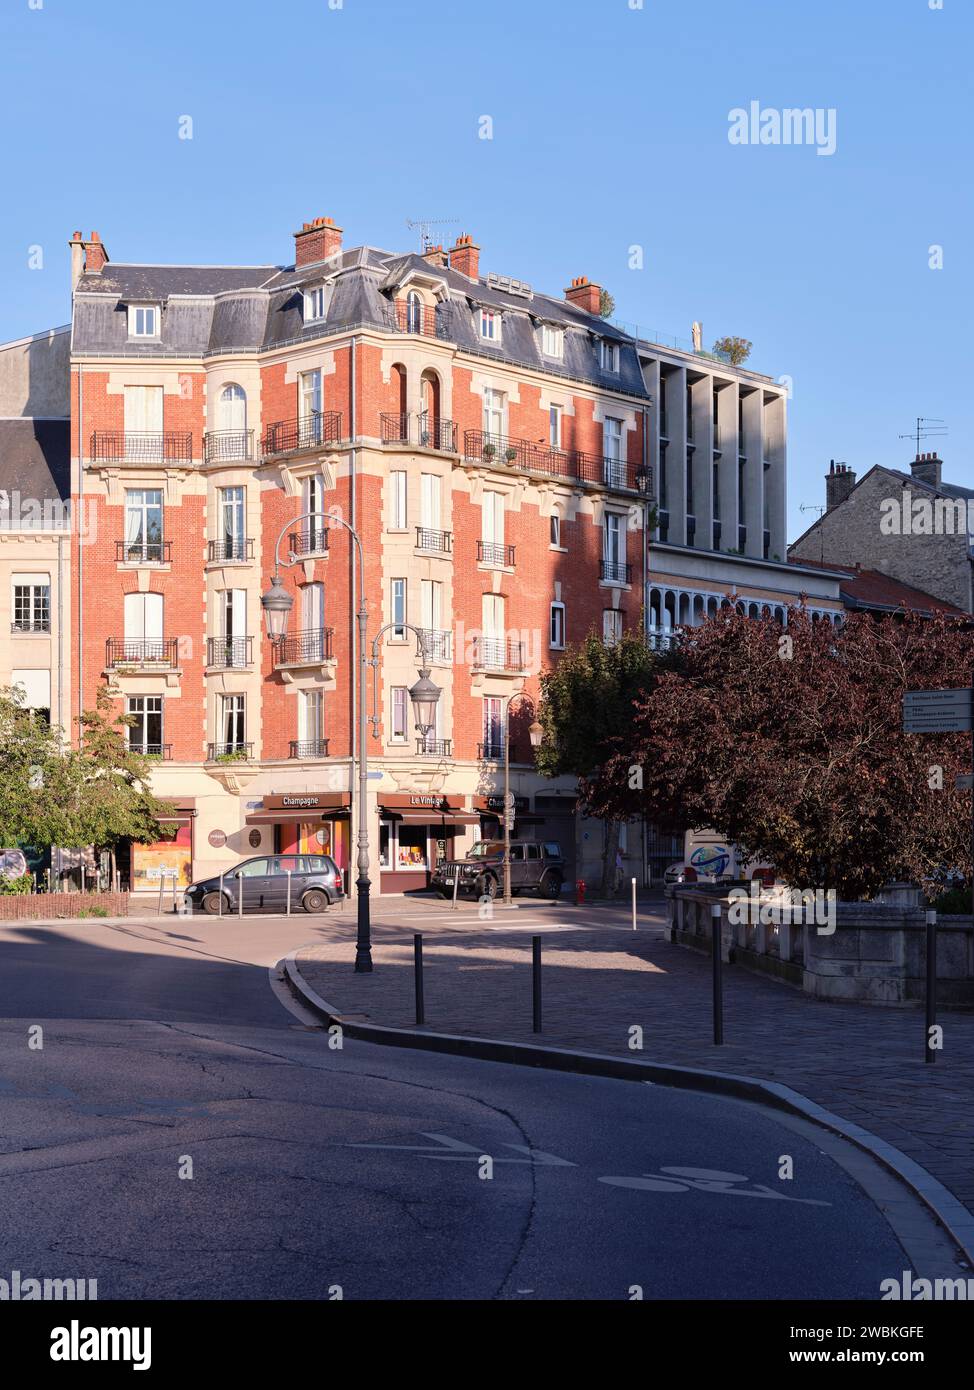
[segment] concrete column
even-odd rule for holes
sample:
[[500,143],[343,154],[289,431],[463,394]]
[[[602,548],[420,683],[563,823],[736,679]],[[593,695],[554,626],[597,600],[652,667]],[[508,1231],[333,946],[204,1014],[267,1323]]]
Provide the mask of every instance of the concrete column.
[[667,508],[669,515],[669,526],[668,537],[671,543],[681,545],[686,544],[686,444],[687,440],[685,410],[686,368],[678,368],[667,374],[667,426],[669,434],[669,444],[667,452],[667,473],[668,477]]
[[718,464],[719,478],[721,534],[720,550],[737,549],[738,545],[737,446],[738,387],[736,380],[722,384],[719,378],[714,378],[712,384],[718,388],[716,404],[717,410],[717,425],[715,449],[719,447],[720,455],[714,454],[714,461]]
[[745,510],[744,523],[747,529],[746,555],[760,559],[763,555],[764,506],[763,451],[763,395],[760,388],[743,394],[743,445],[739,440],[739,452],[747,456],[744,465],[744,498]]
[[786,558],[787,536],[786,503],[786,424],[787,399],[785,394],[769,394],[765,396],[764,413],[764,461],[767,466],[764,471],[766,510],[770,533],[770,558],[778,556],[783,562]]
[[713,503],[712,473],[713,431],[711,389],[711,377],[703,376],[691,384],[691,414],[693,425],[693,441],[696,446],[692,461],[693,473],[694,513],[696,519],[695,546],[701,549],[712,549],[712,525]]

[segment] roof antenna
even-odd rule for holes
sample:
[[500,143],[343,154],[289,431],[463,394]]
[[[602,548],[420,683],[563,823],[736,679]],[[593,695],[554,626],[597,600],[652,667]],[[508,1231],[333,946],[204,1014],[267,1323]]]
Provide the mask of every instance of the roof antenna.
[[[823,505],[807,504],[801,504],[799,508],[801,513],[810,512],[817,512],[820,518],[826,512],[827,507]],[[820,560],[824,566],[824,527],[820,531]]]
[[427,218],[415,220],[406,219],[406,225],[411,229],[420,229],[420,253],[425,254],[433,245],[432,233],[430,229],[434,226],[458,224],[459,219],[454,217],[435,219]]
[[902,434],[897,437],[901,439],[910,439],[915,441],[915,455],[919,459],[921,440],[932,437],[942,437],[947,435],[948,429],[944,421],[933,417],[916,417],[915,430],[908,434]]

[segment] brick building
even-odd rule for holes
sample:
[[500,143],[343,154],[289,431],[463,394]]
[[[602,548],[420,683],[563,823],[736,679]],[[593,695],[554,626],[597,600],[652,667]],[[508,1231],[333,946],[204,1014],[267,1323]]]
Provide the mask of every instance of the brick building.
[[907,471],[876,465],[861,478],[846,464],[832,462],[826,477],[826,508],[822,516],[789,546],[788,556],[805,564],[861,565],[969,613],[974,610],[972,582],[974,559],[974,488],[944,482],[942,459],[934,453],[917,455]]
[[[378,737],[369,736],[372,878],[379,892],[422,885],[435,858],[497,831],[507,699],[516,692],[537,696],[539,671],[594,629],[608,641],[643,619],[664,628],[668,600],[651,588],[649,531],[658,476],[666,482],[654,545],[667,554],[667,591],[690,595],[687,619],[700,615],[693,584],[764,604],[796,598],[800,581],[784,554],[785,392],[769,380],[700,353],[653,344],[599,317],[600,288],[579,276],[555,299],[505,275],[479,273],[479,248],[469,235],[420,255],[343,247],[341,229],[321,217],[296,232],[291,266],[153,266],[113,262],[98,235],[71,239],[74,293],[71,354],[72,490],[87,519],[73,551],[72,667],[76,706],[90,705],[101,682],[136,721],[130,738],[159,759],[153,788],[178,806],[173,840],[132,851],[132,886],[150,888],[164,870],[186,878],[231,867],[240,857],[326,844],[346,871],[354,861],[357,668],[353,630],[356,552],[337,514],[361,536],[370,643],[385,626],[368,695]],[[601,827],[575,821],[572,780],[543,781],[533,770],[526,728],[533,716],[530,697],[513,707],[510,738],[518,837],[561,840],[575,872],[591,875],[601,851]],[[283,582],[294,598],[287,638],[276,648],[264,637],[261,604],[282,532]],[[407,623],[422,630],[441,695],[435,728],[416,731],[407,693],[418,674],[417,638]],[[632,835],[624,853],[639,875],[646,848]],[[821,580],[823,603],[839,605],[834,581]]]

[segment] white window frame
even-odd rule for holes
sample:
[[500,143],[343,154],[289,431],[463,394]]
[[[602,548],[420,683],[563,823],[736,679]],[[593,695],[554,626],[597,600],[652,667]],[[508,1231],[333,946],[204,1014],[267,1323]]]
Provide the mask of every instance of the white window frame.
[[603,613],[603,645],[608,646],[616,646],[623,636],[623,614],[621,610],[613,609],[605,609]]
[[549,408],[549,447],[562,450],[563,444],[564,407],[558,403],[550,403]]
[[160,335],[160,322],[161,318],[160,307],[158,303],[128,304],[128,337],[136,338],[158,339]]
[[390,475],[390,512],[388,529],[396,531],[408,531],[408,474],[406,470],[391,470]]
[[542,354],[549,358],[561,360],[564,355],[564,330],[549,324],[542,324]]
[[299,419],[304,420],[309,419],[322,412],[322,373],[320,367],[299,373]]
[[[408,630],[405,625],[408,620],[408,586],[406,577],[393,577],[390,581],[390,622],[397,625],[390,629],[389,640],[395,642],[406,642],[408,638]],[[401,612],[398,616],[396,611],[401,597]]]
[[561,530],[562,517],[558,511],[553,511],[550,516],[549,521],[549,548],[556,550],[562,551],[566,548],[562,545]]
[[602,370],[615,374],[620,370],[619,343],[603,338],[599,340],[599,359]]
[[392,686],[390,692],[390,710],[389,743],[398,745],[407,744],[409,735],[409,705],[408,688],[404,686]]
[[308,743],[316,743],[324,740],[324,704],[323,691],[313,689],[299,691],[298,714],[298,741]]
[[478,316],[478,328],[479,336],[482,341],[498,344],[501,342],[502,322],[501,314],[497,311],[481,305]]
[[[165,704],[164,697],[156,695],[127,696],[126,703],[126,716],[136,719],[137,723],[126,727],[126,741],[129,747],[140,748],[158,746],[161,750],[165,743]],[[159,720],[159,741],[148,740],[146,736],[147,724],[150,715],[157,715]],[[132,736],[141,733],[141,740],[133,745]],[[149,710],[148,705],[150,701],[158,704],[158,709]],[[141,704],[141,709],[132,708],[136,704]]]
[[549,625],[549,647],[554,650],[564,650],[566,639],[566,614],[565,603],[558,601],[553,601],[550,606]]
[[305,324],[320,322],[325,319],[327,314],[326,289],[325,285],[317,285],[304,290],[303,320]]
[[[50,634],[51,630],[51,580],[49,574],[35,573],[14,573],[11,577],[11,628],[19,635],[34,633]],[[18,620],[18,590],[25,591],[27,597],[21,596],[20,603],[22,618]],[[26,626],[15,626],[19,621],[25,622]]]

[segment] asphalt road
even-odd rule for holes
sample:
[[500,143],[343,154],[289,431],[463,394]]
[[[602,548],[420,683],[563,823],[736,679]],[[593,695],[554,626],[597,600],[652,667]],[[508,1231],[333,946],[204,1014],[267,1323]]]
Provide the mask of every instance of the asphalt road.
[[[4,925],[0,935],[0,1276],[98,1279],[98,1298],[282,1298],[503,1299],[752,1298],[878,1298],[881,1282],[912,1264],[877,1205],[817,1143],[762,1111],[736,1102],[652,1087],[382,1048],[347,1039],[341,1049],[283,1005],[272,967],[291,949],[315,938],[314,919],[169,919],[112,926],[90,922],[54,927]],[[784,1155],[792,1159],[793,1177],[780,1177]]]

